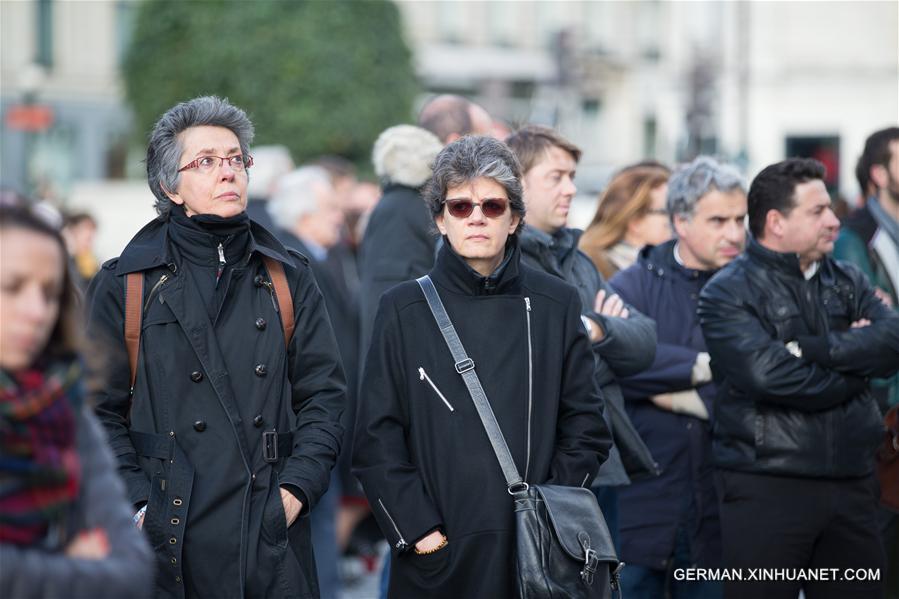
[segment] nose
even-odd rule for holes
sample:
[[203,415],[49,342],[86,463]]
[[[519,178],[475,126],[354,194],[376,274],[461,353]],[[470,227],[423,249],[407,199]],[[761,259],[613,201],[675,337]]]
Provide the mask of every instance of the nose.
[[831,208],[828,207],[825,221],[828,228],[832,228],[839,229],[840,225],[840,221]]
[[725,232],[726,240],[734,244],[742,244],[745,240],[745,227],[742,219],[738,220],[732,220],[728,222]]
[[481,204],[474,204],[473,210],[471,214],[468,218],[468,221],[472,223],[480,223],[485,222],[486,218],[482,210]]
[[227,180],[229,181],[234,179],[236,175],[236,171],[234,169],[228,161],[221,161],[220,166],[220,176],[222,180]]
[[567,196],[573,197],[577,193],[577,188],[572,178],[566,176],[564,180],[563,193]]

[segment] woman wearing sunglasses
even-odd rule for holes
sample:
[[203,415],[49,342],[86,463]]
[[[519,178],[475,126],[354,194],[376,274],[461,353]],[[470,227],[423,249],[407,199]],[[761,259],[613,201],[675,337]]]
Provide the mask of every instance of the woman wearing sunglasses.
[[[472,362],[520,473],[527,482],[581,486],[590,482],[607,456],[610,440],[602,415],[602,402],[593,382],[593,359],[581,318],[576,290],[559,280],[521,265],[517,237],[525,214],[518,162],[504,143],[486,137],[465,137],[446,147],[436,158],[433,177],[424,194],[444,243],[429,275]],[[394,550],[390,576],[389,597],[511,597],[515,595],[514,527],[513,502],[499,465],[472,400],[417,281],[407,281],[382,295],[363,376],[354,449],[354,471],[361,481],[380,526]]]

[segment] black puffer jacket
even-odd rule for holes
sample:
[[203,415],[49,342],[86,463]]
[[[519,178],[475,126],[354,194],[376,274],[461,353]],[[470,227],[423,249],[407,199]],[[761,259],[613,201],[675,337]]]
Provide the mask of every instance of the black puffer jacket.
[[[899,316],[876,299],[865,277],[854,266],[825,257],[816,274],[806,281],[795,254],[776,253],[751,240],[745,254],[720,271],[702,290],[699,306],[700,321],[712,360],[718,391],[713,444],[716,464],[727,469],[794,476],[837,478],[865,476],[874,469],[874,451],[882,435],[879,409],[867,389],[867,377],[886,377],[899,370]],[[872,325],[850,330],[850,323],[865,317]],[[785,346],[795,340],[803,355],[798,359]]]

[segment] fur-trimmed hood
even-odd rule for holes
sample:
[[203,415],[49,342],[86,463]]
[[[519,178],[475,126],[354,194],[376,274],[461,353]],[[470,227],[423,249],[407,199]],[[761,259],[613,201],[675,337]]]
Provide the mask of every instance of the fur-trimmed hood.
[[437,137],[427,130],[411,125],[398,125],[387,129],[381,133],[375,143],[372,156],[375,172],[382,182],[394,183],[416,188],[421,187],[431,177],[434,160],[443,146]]

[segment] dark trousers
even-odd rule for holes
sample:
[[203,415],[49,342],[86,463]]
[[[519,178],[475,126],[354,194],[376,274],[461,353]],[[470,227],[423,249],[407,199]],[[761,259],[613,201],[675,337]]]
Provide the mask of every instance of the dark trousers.
[[[876,483],[873,478],[826,480],[783,477],[718,470],[724,568],[740,568],[745,580],[725,582],[725,598],[795,599],[802,588],[807,599],[838,598],[882,598],[885,572],[885,559],[877,516]],[[778,580],[746,581],[750,569],[772,569],[809,570],[834,568],[836,581]],[[851,580],[847,578],[864,578],[869,570],[876,572],[878,580]]]
[[682,524],[676,532],[675,545],[668,569],[656,569],[628,563],[620,572],[621,590],[621,597],[628,599],[721,599],[723,591],[722,583],[718,581],[692,581],[678,580],[674,575],[674,570],[695,567],[692,563],[688,532]]

